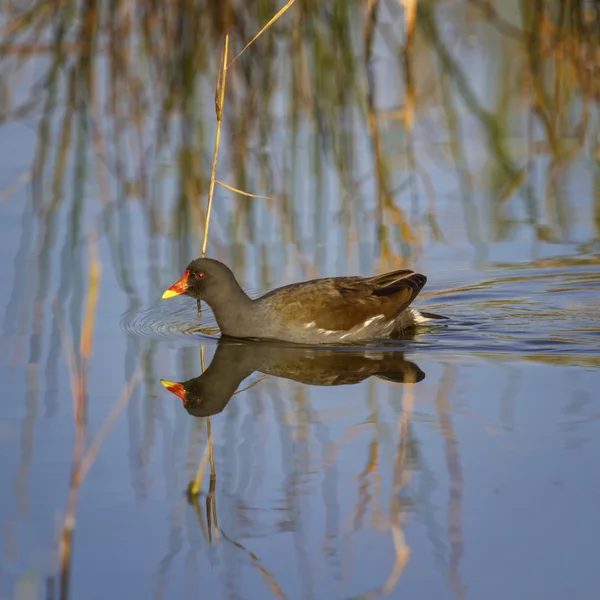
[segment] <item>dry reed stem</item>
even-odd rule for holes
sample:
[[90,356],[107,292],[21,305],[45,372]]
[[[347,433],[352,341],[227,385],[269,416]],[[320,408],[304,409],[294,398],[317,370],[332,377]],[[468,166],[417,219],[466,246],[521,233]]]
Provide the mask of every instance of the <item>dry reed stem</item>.
[[[285,6],[276,13],[246,45],[241,52],[236,55],[232,61],[228,63],[228,57],[229,35],[225,36],[224,48],[221,63],[217,77],[215,96],[215,107],[217,119],[217,124],[209,189],[207,210],[205,222],[201,256],[204,257],[206,253],[208,237],[214,192],[214,187],[216,183],[227,189],[246,196],[267,199],[272,198],[252,194],[242,191],[216,180],[216,173],[220,142],[221,128],[223,117],[224,102],[227,72],[229,68],[246,50],[250,46],[274,23],[294,4],[295,0],[289,0]],[[200,314],[200,306],[198,303],[198,311]]]
[[199,324],[189,326],[180,328],[180,331],[185,334],[189,334],[200,333],[205,334],[211,336],[216,336],[220,331],[217,326],[208,327],[210,326],[203,326]]
[[206,255],[208,236],[213,199],[220,142],[221,127],[223,118],[223,111],[227,72],[227,64],[229,37],[227,34],[225,38],[223,55],[217,78],[215,97],[215,108],[217,120],[213,158],[209,190],[207,212],[205,221],[204,234],[202,248],[202,258]]
[[267,23],[246,45],[234,58],[227,66],[228,69],[247,49],[255,41],[292,6],[296,0],[289,0],[284,7],[281,8]]
[[250,197],[269,200],[273,200],[272,197],[253,194],[243,191],[228,185],[216,179],[215,183],[226,189],[245,196]]

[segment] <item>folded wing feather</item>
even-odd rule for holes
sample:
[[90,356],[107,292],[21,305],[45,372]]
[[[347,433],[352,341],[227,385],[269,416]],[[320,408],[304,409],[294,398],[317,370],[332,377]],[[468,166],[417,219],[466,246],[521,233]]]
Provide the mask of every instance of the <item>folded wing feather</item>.
[[381,315],[386,321],[394,318],[409,306],[419,293],[427,281],[425,276],[410,270],[399,270],[392,272],[367,278],[352,277],[318,280],[318,294],[312,286],[304,286],[299,296],[295,289],[293,301],[286,305],[286,320],[299,324],[314,323],[315,327],[331,331],[348,331],[363,324],[367,321]]

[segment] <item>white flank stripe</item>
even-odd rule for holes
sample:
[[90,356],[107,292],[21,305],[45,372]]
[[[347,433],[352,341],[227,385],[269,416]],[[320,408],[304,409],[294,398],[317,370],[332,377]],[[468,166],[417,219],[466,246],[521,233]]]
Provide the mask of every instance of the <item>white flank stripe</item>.
[[417,310],[413,309],[410,309],[413,317],[414,322],[418,324],[422,324],[428,322],[433,319],[425,317]]

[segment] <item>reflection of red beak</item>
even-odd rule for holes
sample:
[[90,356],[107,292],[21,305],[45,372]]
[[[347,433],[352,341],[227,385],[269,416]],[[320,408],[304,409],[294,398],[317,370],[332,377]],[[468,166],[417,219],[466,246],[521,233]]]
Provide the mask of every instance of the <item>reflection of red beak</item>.
[[179,397],[183,400],[184,405],[186,404],[185,389],[183,385],[179,383],[167,380],[161,379],[160,381],[163,386],[170,392]]
[[183,277],[165,291],[162,296],[162,299],[167,299],[181,294],[186,292],[188,288],[188,284],[189,270],[186,270]]

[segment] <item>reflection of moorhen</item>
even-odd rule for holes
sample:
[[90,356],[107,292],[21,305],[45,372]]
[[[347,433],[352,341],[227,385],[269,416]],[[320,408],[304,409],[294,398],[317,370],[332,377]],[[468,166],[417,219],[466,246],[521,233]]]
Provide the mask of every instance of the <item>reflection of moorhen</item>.
[[221,262],[211,259],[195,259],[188,266],[182,278],[165,291],[162,297],[167,298],[183,294],[205,301],[212,309],[220,329],[224,335],[239,338],[266,338],[306,344],[350,343],[391,337],[398,332],[435,319],[446,319],[438,315],[421,312],[409,307],[428,280],[424,275],[408,270],[400,270],[365,278],[356,276],[315,279],[278,288],[253,301],[243,290],[231,270]]
[[213,415],[222,411],[243,380],[255,371],[311,385],[329,386],[359,383],[371,376],[399,383],[415,383],[425,379],[425,374],[415,363],[405,360],[402,352],[397,350],[369,351],[345,351],[325,349],[314,349],[297,346],[282,346],[258,343],[239,343],[223,339],[219,344],[211,363],[204,373],[198,377],[180,383],[161,380],[166,389],[181,398],[187,411],[193,416],[202,417]]

